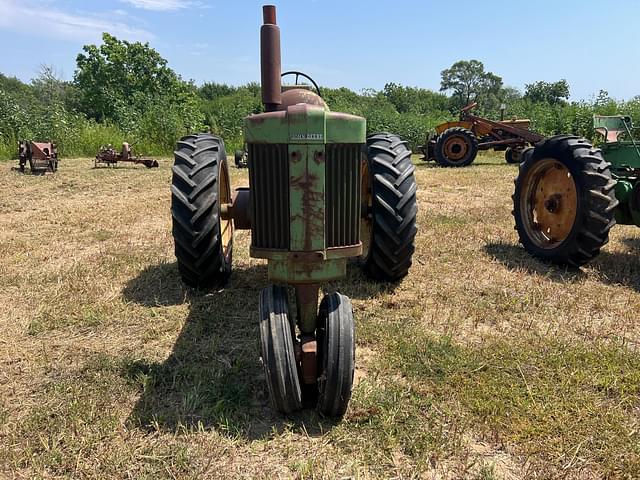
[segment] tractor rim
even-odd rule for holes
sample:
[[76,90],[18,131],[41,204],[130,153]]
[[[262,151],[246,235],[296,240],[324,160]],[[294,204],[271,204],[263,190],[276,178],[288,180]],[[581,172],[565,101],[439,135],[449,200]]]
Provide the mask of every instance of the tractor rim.
[[465,158],[469,150],[469,145],[465,138],[460,136],[453,136],[445,141],[444,146],[444,151],[445,155],[449,160],[454,161],[459,161]]
[[[219,205],[228,205],[232,202],[230,186],[226,161],[222,161],[220,165],[220,172],[218,184],[218,193]],[[220,221],[220,229],[221,235],[223,256],[228,260],[230,255],[233,237],[233,223],[231,218],[226,218],[222,215],[219,215]]]
[[553,158],[546,158],[536,163],[529,172],[524,183],[524,190],[521,195],[520,208],[523,215],[523,225],[529,238],[539,247],[545,249],[553,249],[562,243],[569,237],[576,220],[578,200],[575,181],[571,173],[565,165]]
[[360,235],[362,246],[362,257],[367,259],[369,254],[373,227],[372,209],[373,205],[373,200],[372,187],[369,169],[368,161],[365,157],[361,163],[361,210]]

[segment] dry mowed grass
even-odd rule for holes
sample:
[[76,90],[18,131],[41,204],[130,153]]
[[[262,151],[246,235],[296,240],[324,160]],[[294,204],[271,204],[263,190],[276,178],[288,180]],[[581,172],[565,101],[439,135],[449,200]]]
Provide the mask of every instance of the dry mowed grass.
[[[264,262],[248,258],[248,234],[236,235],[233,276],[226,290],[206,294],[189,291],[179,282],[170,229],[170,160],[163,160],[159,171],[142,168],[93,169],[89,159],[63,160],[56,176],[23,177],[0,163],[0,476],[11,478],[57,477],[92,478],[462,478],[482,479],[557,478],[640,478],[640,319],[640,229],[619,226],[614,229],[611,242],[594,262],[580,271],[565,270],[532,260],[518,244],[512,223],[510,197],[516,168],[488,155],[471,168],[460,170],[435,169],[416,160],[420,211],[414,266],[405,281],[393,286],[370,283],[354,264],[346,280],[329,286],[353,298],[357,327],[357,383],[347,416],[336,425],[309,411],[284,419],[270,411],[258,353],[257,298],[267,281]],[[246,172],[232,169],[235,185],[246,181]]]

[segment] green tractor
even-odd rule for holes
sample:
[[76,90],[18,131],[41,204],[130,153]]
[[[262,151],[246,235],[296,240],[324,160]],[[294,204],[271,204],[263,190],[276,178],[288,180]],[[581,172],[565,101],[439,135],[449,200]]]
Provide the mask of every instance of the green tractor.
[[[384,133],[366,137],[366,119],[329,110],[314,80],[299,72],[286,72],[307,78],[310,85],[281,86],[280,34],[274,6],[264,6],[261,33],[261,82],[264,113],[247,116],[244,127],[250,187],[231,189],[225,145],[220,137],[209,134],[187,135],[178,142],[173,169],[172,190],[173,235],[179,271],[184,282],[191,287],[209,289],[222,287],[231,275],[234,229],[251,230],[250,256],[267,260],[270,284],[260,292],[259,313],[262,358],[271,404],[281,413],[288,414],[314,403],[322,416],[339,417],[345,413],[351,394],[355,363],[355,328],[350,298],[335,292],[326,293],[319,303],[321,284],[345,277],[348,259],[357,257],[365,272],[376,281],[395,282],[406,276],[413,258],[417,211],[416,186],[410,150],[398,136]],[[287,285],[295,292],[295,308],[290,304]]]
[[609,232],[615,223],[640,226],[640,145],[634,136],[634,127],[629,116],[594,116],[594,128],[603,138],[602,148],[595,148],[586,140],[571,136],[555,136],[544,141],[524,153],[513,196],[515,224],[521,241],[527,251],[539,258],[560,264],[578,267],[593,259],[608,241]]

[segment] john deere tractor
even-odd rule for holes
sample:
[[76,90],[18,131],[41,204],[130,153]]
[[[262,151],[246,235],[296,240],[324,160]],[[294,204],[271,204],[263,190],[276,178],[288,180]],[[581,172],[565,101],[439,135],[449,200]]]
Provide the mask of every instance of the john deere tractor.
[[[260,292],[259,313],[262,359],[271,402],[276,410],[288,414],[314,401],[321,415],[339,417],[345,413],[351,394],[355,361],[355,328],[350,298],[336,292],[326,293],[319,303],[321,284],[345,277],[348,259],[356,257],[370,278],[385,282],[396,282],[406,275],[412,260],[416,230],[416,186],[410,150],[398,136],[384,133],[366,137],[366,119],[329,110],[316,83],[304,73],[290,71],[310,85],[281,86],[280,34],[274,6],[264,6],[261,33],[261,81],[264,112],[246,117],[244,125],[250,188],[231,189],[224,142],[219,136],[208,134],[189,135],[178,141],[172,183],[172,211],[175,252],[183,282],[192,287],[207,289],[223,287],[231,273],[234,229],[251,230],[250,256],[267,260],[270,284]],[[288,298],[289,286],[295,293],[295,303]]]
[[525,151],[513,194],[515,223],[520,239],[526,250],[539,258],[561,264],[579,267],[595,257],[608,241],[608,233],[615,223],[635,225],[640,226],[640,145],[634,136],[634,129],[630,116],[594,116],[594,129],[604,138],[601,148],[594,148],[587,140],[571,136],[558,136],[550,138]]

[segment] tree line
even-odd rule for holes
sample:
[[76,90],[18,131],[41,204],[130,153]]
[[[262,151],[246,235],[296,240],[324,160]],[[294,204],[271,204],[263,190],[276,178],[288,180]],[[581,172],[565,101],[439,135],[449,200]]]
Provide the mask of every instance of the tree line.
[[[127,42],[105,33],[101,45],[85,45],[76,58],[77,67],[72,81],[61,80],[51,66],[43,66],[38,77],[27,83],[0,73],[0,158],[16,157],[18,139],[56,140],[62,156],[93,156],[100,146],[108,143],[135,142],[139,152],[151,155],[170,155],[177,138],[188,133],[209,130],[222,136],[229,151],[242,147],[242,126],[244,116],[262,111],[259,83],[233,86],[211,81],[200,86],[182,79],[149,44]],[[441,72],[440,91],[389,83],[381,90],[366,89],[359,93],[346,88],[322,88],[323,96],[332,110],[366,117],[369,131],[391,131],[404,137],[413,149],[424,141],[427,135],[437,124],[458,118],[460,108],[472,102],[478,102],[477,114],[496,119],[506,112],[506,117],[530,118],[533,129],[545,135],[570,132],[596,141],[592,125],[592,114],[628,114],[640,121],[640,96],[627,101],[615,101],[603,89],[593,100],[570,102],[570,85],[563,79],[553,82],[537,81],[525,86],[524,92],[504,84],[500,76],[487,70],[479,60],[458,61]]]

